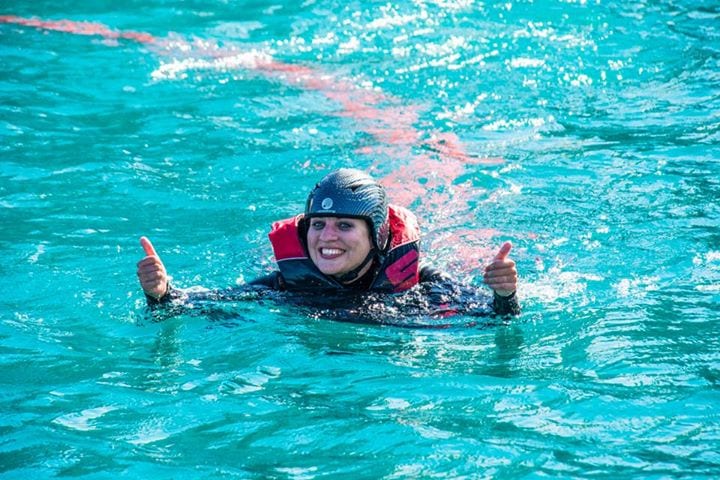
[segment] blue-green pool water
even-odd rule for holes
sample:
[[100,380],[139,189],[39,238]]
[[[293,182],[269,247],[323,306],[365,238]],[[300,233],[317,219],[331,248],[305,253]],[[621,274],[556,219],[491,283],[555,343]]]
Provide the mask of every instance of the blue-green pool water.
[[[1,14],[16,18],[0,24],[0,281],[0,478],[656,478],[718,478],[720,466],[720,4],[709,1],[579,1],[247,2],[46,2],[2,2]],[[310,184],[341,165],[368,169],[385,183],[398,202],[412,207],[423,220],[426,257],[466,280],[479,283],[478,268],[503,240],[513,240],[524,313],[507,324],[433,331],[337,322],[274,301],[227,304],[223,321],[196,312],[157,323],[147,317],[135,274],[140,234],[151,237],[178,286],[226,287],[268,272],[273,265],[266,234],[272,221],[299,212]],[[68,28],[25,25],[17,18],[67,22]],[[106,26],[102,34],[80,35],[80,21]],[[106,32],[140,32],[149,36],[114,37]]]

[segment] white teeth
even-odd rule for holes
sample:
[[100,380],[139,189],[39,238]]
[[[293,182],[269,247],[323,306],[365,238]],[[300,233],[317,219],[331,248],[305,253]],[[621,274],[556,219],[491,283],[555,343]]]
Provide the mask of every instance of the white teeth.
[[339,255],[343,253],[343,251],[339,249],[329,248],[322,248],[321,250],[321,254],[330,256],[335,255]]

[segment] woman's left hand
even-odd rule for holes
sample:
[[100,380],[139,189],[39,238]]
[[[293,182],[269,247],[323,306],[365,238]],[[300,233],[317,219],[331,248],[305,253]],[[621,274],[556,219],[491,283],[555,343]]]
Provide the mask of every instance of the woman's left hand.
[[517,290],[517,274],[516,265],[514,261],[508,258],[509,253],[512,247],[511,242],[505,242],[491,262],[485,268],[484,281],[497,295],[504,296],[510,296]]

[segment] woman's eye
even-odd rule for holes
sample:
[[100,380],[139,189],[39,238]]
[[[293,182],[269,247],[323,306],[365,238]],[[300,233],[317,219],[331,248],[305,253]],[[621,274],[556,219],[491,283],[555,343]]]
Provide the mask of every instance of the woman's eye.
[[349,223],[345,222],[340,222],[339,224],[339,228],[344,231],[347,231],[352,229],[353,227],[353,225]]
[[320,221],[314,221],[316,222],[312,222],[312,228],[316,230],[321,230],[324,228],[325,224],[324,222]]

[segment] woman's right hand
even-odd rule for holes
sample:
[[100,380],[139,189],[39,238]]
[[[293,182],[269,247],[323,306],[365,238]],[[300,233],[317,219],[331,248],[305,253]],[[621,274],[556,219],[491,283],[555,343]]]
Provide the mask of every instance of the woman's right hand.
[[148,295],[158,300],[164,296],[168,291],[168,277],[165,267],[156,252],[152,244],[148,238],[143,236],[140,241],[146,255],[137,265],[137,274],[143,291]]

